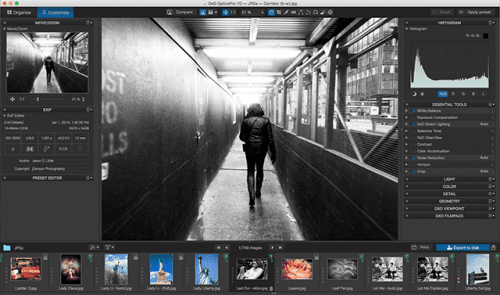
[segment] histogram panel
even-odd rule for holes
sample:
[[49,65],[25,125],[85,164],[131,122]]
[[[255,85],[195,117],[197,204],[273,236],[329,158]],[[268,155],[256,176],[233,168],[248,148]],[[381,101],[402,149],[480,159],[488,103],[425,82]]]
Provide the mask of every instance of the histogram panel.
[[411,46],[411,50],[414,57],[414,63],[410,76],[411,88],[489,88],[489,60],[488,43],[484,41],[470,42],[458,41],[460,42],[447,41],[445,42],[412,42]]

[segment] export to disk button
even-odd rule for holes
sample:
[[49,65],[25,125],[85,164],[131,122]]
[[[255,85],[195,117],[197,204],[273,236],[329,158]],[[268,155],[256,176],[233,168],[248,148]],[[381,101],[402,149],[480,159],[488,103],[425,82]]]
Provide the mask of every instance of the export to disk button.
[[436,244],[436,251],[490,251],[490,244]]

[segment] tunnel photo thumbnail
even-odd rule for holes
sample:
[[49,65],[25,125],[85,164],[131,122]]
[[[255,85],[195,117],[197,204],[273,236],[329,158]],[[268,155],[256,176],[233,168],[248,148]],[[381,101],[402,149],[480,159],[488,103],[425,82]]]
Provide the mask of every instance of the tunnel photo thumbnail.
[[89,51],[89,37],[88,32],[8,32],[6,40],[7,47],[6,51],[7,93],[88,93]]

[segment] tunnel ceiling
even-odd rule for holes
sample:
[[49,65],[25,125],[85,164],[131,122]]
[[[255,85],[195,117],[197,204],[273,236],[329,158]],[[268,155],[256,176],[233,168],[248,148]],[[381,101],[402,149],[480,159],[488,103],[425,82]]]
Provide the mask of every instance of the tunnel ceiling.
[[67,38],[70,33],[66,32],[35,32],[31,33],[26,33],[29,37],[30,41],[37,45],[38,48],[46,55],[51,52],[54,48]]
[[[219,18],[195,19],[186,18],[182,20],[191,33],[194,39],[195,47],[204,52],[217,70],[219,78],[226,79],[229,89],[238,97],[249,96],[256,100],[270,89],[306,47],[311,47],[324,44],[324,38],[330,39],[333,32],[344,26],[345,22],[339,27],[339,19],[327,18],[235,18],[223,19]],[[253,77],[267,77],[264,79],[258,79]],[[236,81],[234,77],[240,77]]]

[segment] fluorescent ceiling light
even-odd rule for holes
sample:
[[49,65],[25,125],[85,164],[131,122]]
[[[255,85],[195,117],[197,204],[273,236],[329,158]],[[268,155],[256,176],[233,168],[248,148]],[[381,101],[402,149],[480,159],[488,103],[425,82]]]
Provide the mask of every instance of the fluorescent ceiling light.
[[302,52],[298,49],[284,48],[271,48],[251,47],[253,48],[245,47],[212,47],[208,48],[205,48],[204,51],[209,57],[220,58],[258,59],[272,59],[293,58],[299,55]]
[[221,79],[227,83],[250,83],[254,84],[263,83],[273,83],[275,80],[275,78],[271,76],[226,76]]
[[262,94],[250,93],[238,93],[240,94],[235,94],[236,97],[241,98],[256,98],[260,99],[263,95]]
[[254,66],[273,66],[274,63],[272,61],[264,60],[254,60],[256,61],[251,61],[251,64]]
[[273,66],[274,64],[274,62],[269,60],[247,60],[241,59],[243,60],[237,59],[231,59],[233,60],[228,60],[224,61],[224,65],[229,66],[246,66],[249,64],[251,64],[253,66]]
[[266,93],[268,89],[269,88],[257,87],[255,88],[231,88],[231,91],[234,93]]
[[242,88],[249,87],[265,87],[270,88],[275,86],[274,84],[270,83],[261,83],[257,84],[243,83],[229,83],[227,84],[229,88],[233,88],[244,87]]
[[38,44],[57,44],[61,42],[61,40],[52,40],[43,39],[39,40],[35,40],[34,42]]

